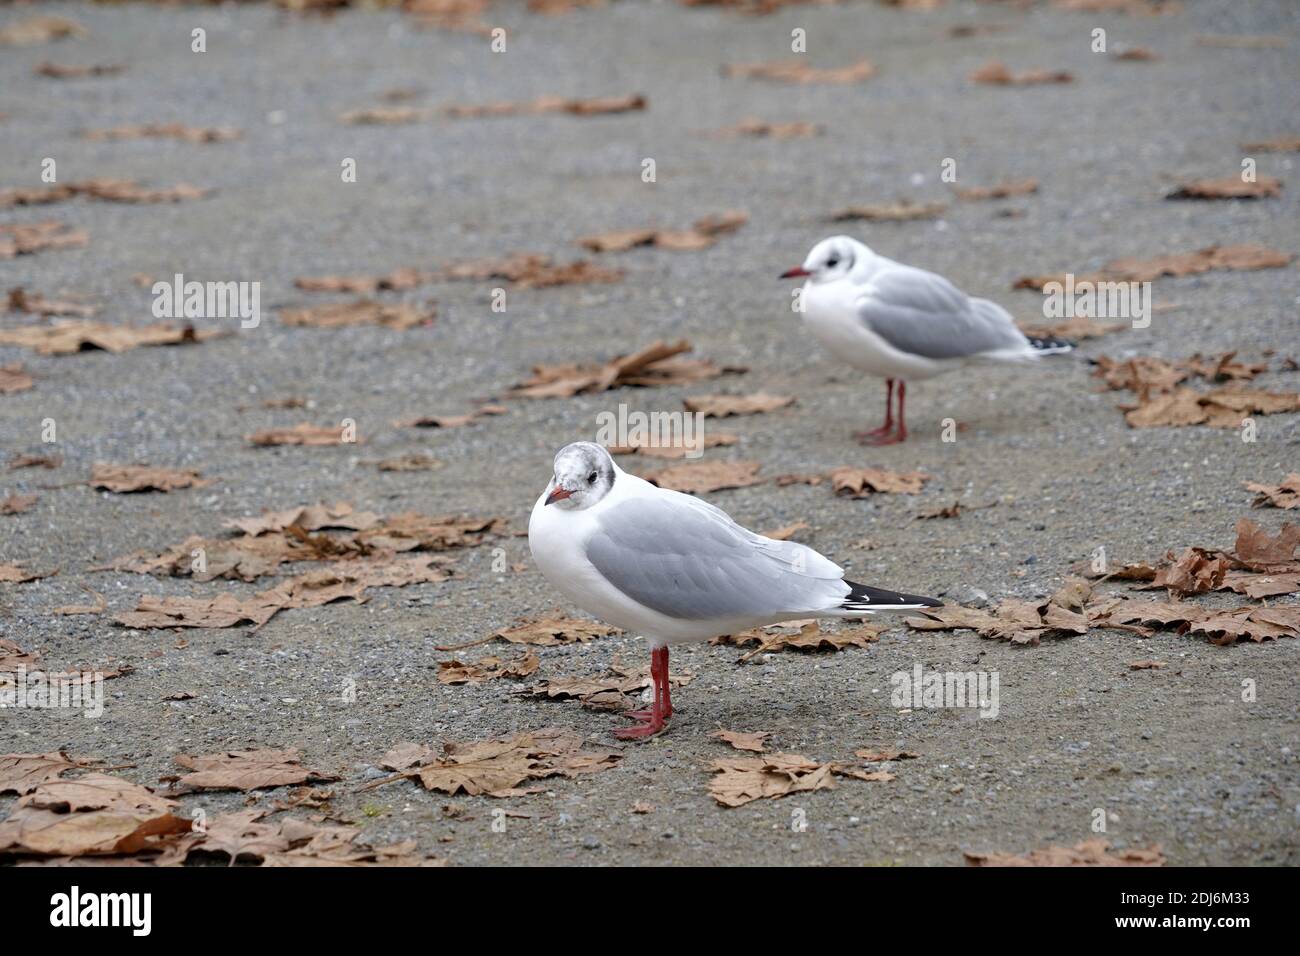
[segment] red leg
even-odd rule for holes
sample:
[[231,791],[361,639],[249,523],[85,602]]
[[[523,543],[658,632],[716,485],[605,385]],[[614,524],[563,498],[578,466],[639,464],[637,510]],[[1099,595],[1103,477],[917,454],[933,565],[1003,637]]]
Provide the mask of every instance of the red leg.
[[630,712],[624,715],[638,721],[636,726],[614,730],[614,735],[620,739],[636,739],[650,737],[660,732],[664,728],[663,691],[659,665],[660,651],[664,651],[663,660],[666,665],[666,649],[658,649],[652,652],[651,673],[654,690],[652,711],[648,712],[642,711]]
[[868,431],[855,433],[854,437],[864,444],[875,444],[880,439],[887,437],[893,430],[894,423],[893,416],[893,393],[894,379],[886,379],[886,406],[884,423],[878,428]]
[[907,436],[907,431],[905,423],[905,402],[906,382],[899,380],[898,385],[898,418],[895,428],[892,420],[888,422],[885,428],[867,436],[859,436],[863,443],[878,446],[894,444],[903,442]]
[[671,685],[669,675],[669,656],[668,647],[666,646],[660,649],[661,657],[661,662],[660,666],[661,672],[663,703],[663,716],[665,720],[671,717],[673,713],[671,698]]

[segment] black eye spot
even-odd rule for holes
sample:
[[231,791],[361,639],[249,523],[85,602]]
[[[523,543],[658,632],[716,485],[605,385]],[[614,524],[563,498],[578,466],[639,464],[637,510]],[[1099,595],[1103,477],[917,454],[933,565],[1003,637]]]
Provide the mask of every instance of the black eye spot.
[[839,262],[839,258],[833,256],[827,260],[826,264],[827,268],[834,268]]
[[589,484],[594,484],[598,477],[598,473],[594,471],[588,475],[587,480]]

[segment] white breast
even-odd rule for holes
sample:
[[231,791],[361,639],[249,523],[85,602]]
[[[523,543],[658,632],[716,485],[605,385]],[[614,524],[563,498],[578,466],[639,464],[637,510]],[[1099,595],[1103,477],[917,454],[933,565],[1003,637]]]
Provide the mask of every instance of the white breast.
[[803,319],[810,332],[831,355],[871,375],[882,378],[913,379],[929,378],[945,369],[943,363],[899,351],[869,329],[859,318],[855,301],[856,287],[848,281],[805,284],[803,299],[804,308]]

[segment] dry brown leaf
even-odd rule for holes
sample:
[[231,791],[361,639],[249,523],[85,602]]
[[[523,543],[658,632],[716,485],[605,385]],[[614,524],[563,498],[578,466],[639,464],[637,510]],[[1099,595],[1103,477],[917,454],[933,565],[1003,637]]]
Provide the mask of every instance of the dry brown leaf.
[[650,228],[615,231],[586,237],[578,240],[579,244],[595,253],[624,251],[640,246],[652,246],[677,251],[693,251],[708,248],[715,244],[719,236],[736,231],[748,221],[748,215],[742,211],[731,210],[721,214],[698,219],[689,230],[670,231]]
[[722,635],[710,643],[742,646],[753,644],[757,646],[736,661],[740,664],[760,654],[779,653],[788,649],[807,652],[838,652],[850,647],[865,648],[877,641],[885,626],[862,624],[836,632],[823,631],[817,620],[794,620],[743,631],[734,635]]
[[904,199],[886,204],[849,206],[833,212],[827,219],[833,222],[864,220],[869,221],[907,221],[933,219],[938,217],[946,208],[946,204],[937,202],[916,204]]
[[1005,64],[993,60],[970,75],[970,80],[976,83],[1003,86],[1023,86],[1045,84],[1061,84],[1073,82],[1073,75],[1066,71],[1036,70],[1014,75]]
[[64,17],[54,16],[34,16],[13,23],[0,30],[0,45],[28,46],[71,37],[85,36],[87,32],[79,23]]
[[238,790],[242,791],[338,780],[338,776],[320,772],[302,765],[300,752],[295,749],[259,749],[255,750],[232,751],[201,756],[181,754],[174,758],[178,765],[192,772],[184,775],[176,782],[176,788],[182,792],[202,790]]
[[875,748],[871,749],[863,749],[855,751],[855,756],[869,763],[882,762],[891,762],[903,760],[918,759],[920,755],[909,751],[890,748]]
[[963,200],[971,201],[992,199],[996,200],[1037,193],[1039,185],[1038,181],[1032,177],[1026,179],[1007,182],[989,187],[956,188],[956,194]]
[[1245,152],[1293,152],[1300,151],[1300,137],[1281,137],[1270,140],[1242,143],[1240,148]]
[[720,729],[710,734],[710,736],[720,739],[735,749],[757,753],[763,753],[765,749],[765,741],[770,736],[770,732],[742,732]]
[[117,465],[97,462],[92,469],[92,474],[88,483],[91,487],[117,493],[130,493],[151,491],[168,492],[179,489],[204,487],[213,483],[213,479],[203,479],[199,471],[190,469],[169,469],[143,465]]
[[571,778],[583,774],[599,772],[615,767],[623,756],[618,750],[591,746],[577,733],[559,728],[546,728],[507,739],[497,739],[465,744],[445,744],[442,757],[432,757],[394,777],[379,781],[371,786],[381,785],[396,779],[419,779],[425,788],[453,795],[464,793],[471,796],[512,797],[534,792],[539,788],[521,788],[521,784],[556,776]]
[[624,386],[647,387],[688,384],[740,370],[734,367],[720,367],[707,360],[680,359],[681,354],[691,350],[691,344],[684,339],[674,343],[657,341],[638,352],[625,356],[618,356],[602,364],[534,365],[532,377],[511,389],[510,396],[534,399],[544,399],[599,392]]
[[10,288],[8,296],[8,310],[47,317],[61,316],[92,317],[96,311],[95,307],[78,302],[51,300],[41,295],[28,293],[21,287]]
[[0,563],[0,583],[28,583],[51,576],[57,572],[36,572],[25,569],[23,561],[14,563]]
[[1169,199],[1195,199],[1199,200],[1220,199],[1251,199],[1281,196],[1282,181],[1273,177],[1263,176],[1251,181],[1246,181],[1239,175],[1230,175],[1216,179],[1202,179],[1189,181],[1181,184],[1165,196]]
[[172,187],[157,189],[147,188],[132,180],[112,179],[92,179],[50,186],[43,189],[13,189],[0,192],[0,207],[50,204],[80,197],[104,201],[130,203],[162,203],[204,198],[214,190],[181,183]]
[[1022,331],[1029,336],[1045,338],[1062,338],[1074,342],[1110,334],[1127,327],[1126,323],[1105,323],[1083,316],[1074,316],[1062,322],[1048,325],[1022,326]]
[[1078,12],[1097,13],[1122,13],[1138,15],[1159,15],[1180,12],[1182,8],[1181,0],[1054,0],[1054,5],[1060,9]]
[[808,522],[798,521],[767,532],[763,536],[773,540],[789,540],[797,533],[809,527]]
[[1187,388],[1178,388],[1167,394],[1140,395],[1136,404],[1118,406],[1125,411],[1125,421],[1133,428],[1158,427],[1177,427],[1203,424],[1220,428],[1239,428],[1245,418],[1255,415],[1282,413],[1300,410],[1300,393],[1278,393],[1237,387],[1218,389],[1203,393]]
[[21,514],[31,510],[39,500],[38,496],[34,494],[20,494],[14,493],[0,499],[0,515],[12,515]]
[[[1232,246],[1210,246],[1193,252],[1168,254],[1149,259],[1123,258],[1108,263],[1100,273],[1074,276],[1075,286],[1084,281],[1097,282],[1127,281],[1132,282],[1153,281],[1162,277],[1176,277],[1199,274],[1216,270],[1249,271],[1270,268],[1283,268],[1291,263],[1293,256],[1252,243]],[[1046,284],[1054,282],[1066,283],[1066,273],[1054,275],[1023,277],[1015,282],[1013,288],[1028,288],[1041,291]]]
[[432,301],[423,307],[407,303],[382,303],[367,299],[361,299],[351,302],[332,303],[313,307],[282,310],[279,316],[284,325],[323,328],[334,328],[358,326],[376,326],[399,330],[430,325],[436,320],[436,309]]
[[12,394],[32,388],[34,384],[34,380],[29,373],[25,371],[22,363],[14,363],[4,366],[0,366],[0,394]]
[[1105,839],[1096,838],[1080,842],[1072,847],[1051,846],[1034,850],[1022,855],[992,852],[988,853],[963,853],[968,865],[987,867],[1023,866],[1044,867],[1075,866],[1164,866],[1166,859],[1157,844],[1144,849],[1132,849],[1121,851],[1111,851],[1109,843]]
[[551,617],[534,620],[525,620],[511,627],[494,632],[489,639],[503,640],[511,643],[538,646],[556,646],[587,642],[609,635],[622,633],[619,629],[595,621],[557,617]]
[[1016,645],[1037,646],[1043,638],[1068,636],[1087,633],[1090,623],[1089,616],[1082,612],[1091,592],[1091,586],[1080,578],[1069,578],[1057,593],[1044,601],[1004,600],[992,611],[953,605],[923,609],[918,612],[922,616],[905,618],[906,625],[916,630],[974,630],[981,638],[1007,641]]
[[15,456],[8,465],[8,470],[15,470],[32,467],[40,467],[51,470],[61,467],[63,463],[63,457],[55,452],[51,454],[20,454]]
[[715,775],[710,783],[710,795],[721,805],[731,807],[741,806],[758,799],[773,799],[796,793],[835,788],[833,776],[844,776],[867,781],[887,782],[895,779],[895,775],[884,771],[869,772],[845,763],[819,763],[799,754],[774,753],[758,757],[737,757],[716,760],[712,768]]
[[283,609],[317,607],[343,600],[365,601],[370,587],[403,587],[411,584],[440,582],[452,576],[445,566],[451,560],[439,555],[426,555],[368,558],[332,562],[324,567],[285,580],[273,587],[244,599],[225,593],[214,598],[192,597],[141,597],[134,611],[116,614],[112,621],[123,626],[139,629],[160,628],[224,628],[250,624],[260,628]]
[[689,440],[674,433],[668,435],[654,434],[637,434],[629,435],[629,444],[612,446],[607,449],[613,455],[627,455],[636,454],[645,458],[668,459],[672,460],[685,458],[690,453],[699,453],[708,448],[733,446],[739,442],[738,436],[726,433],[709,432],[708,434],[697,434]]
[[[586,709],[619,712],[633,709],[635,698],[628,695],[637,695],[654,685],[649,665],[628,669],[615,661],[603,674],[595,676],[560,677],[543,680],[529,689],[530,695],[551,700],[578,700]],[[681,687],[690,683],[695,677],[688,672],[669,674],[669,684],[674,687]]]
[[1166,666],[1166,662],[1155,660],[1140,660],[1128,662],[1128,668],[1131,670],[1147,670],[1160,669]]
[[372,462],[380,472],[407,472],[432,470],[441,467],[444,463],[430,455],[423,453],[411,453],[404,455]]
[[843,85],[861,82],[874,76],[877,70],[868,60],[862,59],[847,67],[819,69],[812,67],[803,59],[763,63],[729,64],[723,67],[724,76],[757,79],[796,84],[824,84]]
[[104,595],[84,587],[94,598],[96,603],[92,605],[68,605],[58,606],[51,609],[52,614],[63,616],[95,615],[101,613],[107,609],[107,601]]
[[1114,54],[1113,58],[1118,61],[1125,62],[1150,62],[1159,61],[1161,57],[1153,51],[1144,47],[1128,47]]
[[1285,522],[1276,535],[1271,535],[1252,520],[1242,517],[1236,525],[1237,536],[1234,548],[1234,555],[1241,562],[1254,570],[1300,570],[1300,566],[1293,566],[1296,561],[1296,551],[1300,546],[1300,525]]
[[761,392],[744,395],[716,394],[691,396],[683,400],[687,411],[702,413],[707,417],[720,418],[734,416],[765,413],[794,404],[796,397],[787,395],[776,395]]
[[753,461],[709,461],[696,463],[685,463],[640,475],[647,481],[660,487],[690,494],[700,494],[714,491],[752,486],[764,482],[758,475],[761,463]]
[[114,326],[92,321],[67,320],[41,326],[27,326],[14,329],[0,329],[0,345],[12,345],[29,348],[43,355],[71,355],[82,351],[99,349],[118,354],[139,347],[186,345],[195,344],[228,334],[217,330],[196,331],[192,325],[176,326],[166,323],[143,326]]
[[70,756],[61,750],[42,754],[0,754],[0,794],[6,793],[25,794],[73,769],[83,769],[98,762],[92,758],[81,756]]
[[820,136],[824,128],[817,124],[799,121],[785,122],[771,122],[754,119],[746,119],[732,126],[717,130],[713,135],[720,138],[768,138],[780,140]]
[[885,469],[852,467],[847,466],[833,469],[829,475],[834,493],[838,496],[852,498],[863,498],[875,493],[892,493],[915,494],[920,493],[925,483],[932,479],[929,475],[919,472],[897,472]]
[[1243,482],[1248,490],[1256,493],[1256,497],[1252,504],[1255,508],[1269,506],[1284,509],[1300,508],[1300,471],[1287,474],[1277,485],[1252,482]]
[[83,138],[96,141],[115,141],[145,139],[171,139],[192,143],[214,143],[231,141],[241,139],[243,134],[242,130],[228,127],[209,127],[201,128],[189,127],[179,123],[151,123],[147,124],[120,126],[111,128],[87,130],[81,133]]
[[487,404],[481,406],[470,413],[458,415],[431,415],[396,421],[392,424],[396,427],[437,428],[451,428],[462,427],[472,424],[480,418],[506,414],[508,410],[504,406]]
[[428,118],[432,113],[430,109],[408,106],[377,106],[348,111],[339,116],[341,122],[352,125],[397,125],[417,122]]
[[544,288],[572,284],[595,283],[611,283],[621,281],[624,274],[621,270],[605,268],[585,260],[579,260],[566,264],[553,264],[549,256],[535,254],[520,253],[498,258],[467,260],[449,264],[438,273],[439,278],[450,280],[503,280],[524,288]]
[[604,115],[645,110],[648,104],[645,95],[631,94],[624,96],[602,97],[585,99],[565,98],[554,96],[541,96],[531,101],[503,102],[467,106],[461,105],[450,105],[443,108],[443,114],[453,118],[481,118],[550,113],[563,113],[576,116]]
[[522,655],[507,660],[496,656],[487,656],[468,664],[456,660],[439,662],[437,676],[438,681],[443,684],[454,685],[469,683],[478,684],[491,680],[503,678],[520,679],[530,676],[537,671],[540,662],[536,654],[530,650],[526,650]]
[[[40,656],[38,652],[27,652],[11,641],[0,637],[0,674],[10,674],[16,672],[19,667],[36,670]],[[4,758],[0,758],[0,767],[2,767]],[[0,779],[2,779],[2,770],[0,770]]]
[[351,504],[339,501],[333,505],[320,504],[297,507],[280,511],[269,511],[258,517],[235,519],[226,522],[225,526],[252,536],[283,531],[292,526],[297,526],[306,531],[315,531],[325,529],[342,529],[361,531],[377,527],[383,519],[374,512],[357,512]]
[[436,273],[404,266],[384,275],[370,275],[302,277],[295,279],[294,285],[301,290],[315,292],[337,292],[367,294],[379,291],[405,291],[432,281],[436,277]]
[[[246,436],[247,441],[254,446],[263,447],[292,445],[313,446],[344,445],[345,428],[341,426],[316,426],[309,423],[301,423],[293,427],[268,429],[259,431]],[[348,444],[361,444],[364,440],[359,436],[355,436]]]
[[[89,238],[88,233],[56,221],[45,221],[36,223],[0,224],[0,259],[7,259],[36,252],[85,246]],[[3,194],[0,194],[0,206],[4,205]]]

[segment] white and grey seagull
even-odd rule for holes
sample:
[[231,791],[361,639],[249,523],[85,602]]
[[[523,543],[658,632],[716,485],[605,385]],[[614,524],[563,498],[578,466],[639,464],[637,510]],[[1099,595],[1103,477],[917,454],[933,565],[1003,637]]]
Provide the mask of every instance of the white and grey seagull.
[[[849,236],[836,236],[817,242],[801,266],[786,271],[780,278],[806,277],[801,303],[804,322],[817,340],[837,357],[872,376],[885,379],[887,391],[885,420],[882,427],[855,435],[864,443],[878,445],[897,443],[907,438],[904,407],[907,381],[928,378],[978,362],[1023,364],[1036,362],[1044,356],[1072,351],[1073,344],[1060,338],[1028,336],[1017,327],[1009,312],[990,300],[968,296],[941,275],[890,260]],[[896,420],[892,401],[897,381],[898,412]]]
[[532,509],[528,539],[534,559],[547,580],[571,601],[610,624],[644,636],[650,645],[654,695],[652,709],[629,714],[638,725],[614,732],[625,740],[658,734],[672,710],[668,671],[668,645],[699,641],[781,621],[815,617],[861,618],[879,611],[902,611],[942,605],[935,599],[875,588],[844,580],[844,570],[819,553],[799,543],[768,538],[744,528],[719,509],[690,495],[663,489],[620,469],[603,447],[586,441],[566,445],[555,455],[552,478]]

